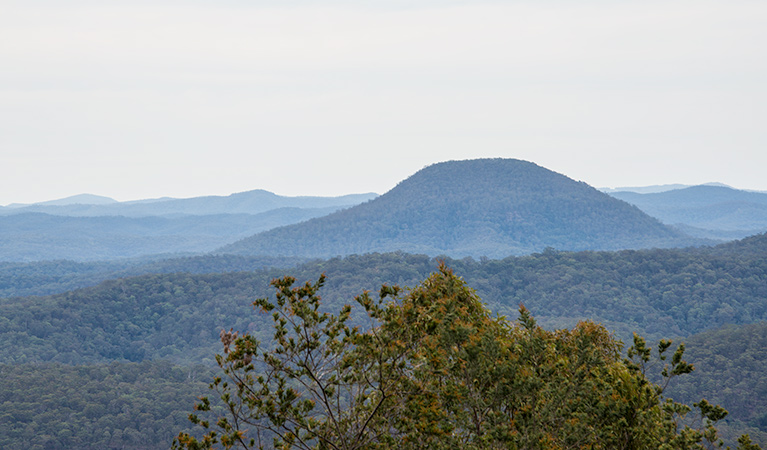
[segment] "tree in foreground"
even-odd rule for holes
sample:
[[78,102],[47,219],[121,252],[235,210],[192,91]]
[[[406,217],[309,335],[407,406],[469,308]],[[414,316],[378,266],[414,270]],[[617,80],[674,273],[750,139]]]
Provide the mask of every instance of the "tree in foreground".
[[[212,413],[210,399],[203,397],[189,418],[205,430],[199,439],[182,432],[173,443],[175,449],[245,448],[345,450],[362,449],[705,449],[722,447],[713,424],[725,416],[726,411],[703,400],[692,408],[663,397],[663,390],[671,379],[694,370],[683,358],[684,346],[680,344],[669,356],[671,341],[661,341],[655,352],[638,336],[623,359],[620,344],[603,326],[583,321],[571,330],[544,331],[523,306],[516,322],[492,316],[472,290],[442,264],[439,270],[403,296],[396,287],[383,286],[375,299],[366,293],[355,299],[366,313],[366,327],[352,326],[352,307],[346,304],[337,315],[322,311],[318,292],[325,278],[295,288],[292,277],[275,280],[276,300],[258,299],[253,304],[273,317],[275,341],[264,348],[252,335],[222,331],[223,355],[216,355],[223,374],[210,384],[220,398],[224,409],[214,423],[204,418]],[[659,384],[649,381],[647,371],[654,362],[662,364]],[[758,449],[745,435],[739,441],[741,449]]]

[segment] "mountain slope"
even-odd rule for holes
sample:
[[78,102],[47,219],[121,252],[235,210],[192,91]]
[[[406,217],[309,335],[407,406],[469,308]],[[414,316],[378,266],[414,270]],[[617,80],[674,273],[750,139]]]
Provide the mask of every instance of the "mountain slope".
[[[413,286],[437,268],[437,261],[424,256],[401,254],[372,254],[307,263],[299,268],[210,275],[152,275],[108,281],[96,287],[54,296],[0,299],[0,369],[4,381],[0,397],[7,432],[0,437],[1,448],[31,448],[27,442],[45,441],[33,431],[53,429],[59,421],[68,422],[78,437],[93,429],[92,441],[100,443],[105,433],[138,429],[154,443],[163,438],[170,417],[185,417],[191,407],[180,405],[177,395],[189,391],[171,383],[189,381],[194,370],[171,368],[159,358],[188,363],[211,362],[212,353],[222,351],[217,337],[222,329],[248,330],[264,343],[274,334],[267,315],[257,313],[251,305],[252,299],[272,293],[268,280],[288,273],[300,281],[313,280],[325,271],[329,279],[321,294],[328,309],[335,311],[365,289],[376,289],[382,282]],[[714,248],[572,253],[550,251],[519,258],[479,261],[468,259],[446,261],[479,295],[493,312],[514,317],[521,301],[544,323],[569,327],[579,318],[588,317],[627,332],[619,335],[625,339],[635,330],[653,340],[678,333],[686,335],[726,323],[750,323],[767,320],[767,258],[767,236],[761,236]],[[691,393],[689,403],[704,397],[722,402],[731,412],[726,421],[729,436],[747,431],[764,446],[767,426],[764,415],[765,332],[764,324],[708,334],[711,338],[689,337],[687,360],[696,365],[695,382],[686,385],[688,375],[679,379],[674,396]],[[161,448],[145,444],[131,448]],[[59,400],[69,391],[65,403]]]
[[667,224],[679,226],[688,233],[708,237],[739,238],[767,231],[767,193],[744,191],[722,186],[701,185],[659,193],[612,192],[610,195],[635,205],[643,211]]
[[61,293],[98,284],[106,280],[149,274],[186,273],[202,274],[255,271],[271,268],[292,268],[306,260],[293,257],[262,257],[231,255],[205,255],[169,258],[152,255],[148,257],[115,260],[80,262],[65,260],[25,262],[0,262],[0,298],[49,295]]
[[706,398],[710,402],[723,406],[729,413],[723,424],[717,427],[722,433],[727,443],[733,443],[739,434],[747,432],[755,442],[765,446],[767,442],[767,321],[753,324],[743,325],[730,325],[691,336],[686,340],[687,350],[685,354],[687,360],[692,362],[697,369],[689,375],[682,378],[668,390],[668,394],[675,399],[683,402],[692,399]]
[[[106,281],[96,286],[50,296],[0,298],[0,364],[50,361],[75,364],[164,358],[197,363],[216,352],[220,329],[247,329],[257,333],[270,333],[268,317],[253,311],[252,300],[270,293],[269,280],[288,274],[300,281],[315,280],[322,272],[328,276],[322,295],[326,307],[334,311],[360,293],[387,284],[414,286],[437,268],[437,261],[424,255],[394,253],[360,255],[309,262],[297,267],[211,274],[176,273],[172,274],[152,274]],[[572,327],[579,319],[590,319],[604,324],[627,342],[633,330],[653,340],[663,337],[686,336],[730,323],[745,324],[767,320],[767,238],[746,240],[734,246],[694,249],[663,249],[611,252],[547,252],[500,260],[446,259],[446,263],[473,288],[493,312],[515,318],[519,304],[525,305],[547,328]]]
[[482,159],[478,160],[444,162],[427,167],[402,182],[389,192],[369,202],[314,220],[265,232],[220,249],[224,253],[287,255],[321,257],[368,252],[403,251],[434,255],[499,257],[525,254],[551,247],[564,250],[613,249],[691,245],[693,241],[680,232],[671,229],[626,203],[617,200],[587,185],[528,162],[510,159]]

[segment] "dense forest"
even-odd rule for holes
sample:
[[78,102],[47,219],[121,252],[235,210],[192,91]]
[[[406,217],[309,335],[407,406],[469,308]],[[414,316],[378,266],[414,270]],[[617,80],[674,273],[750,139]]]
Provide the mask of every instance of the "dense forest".
[[31,262],[0,262],[0,298],[47,295],[65,292],[98,284],[105,280],[150,274],[164,274],[180,272],[196,274],[250,271],[274,268],[286,268],[293,267],[308,260],[304,258],[288,257],[253,257],[234,255],[214,255],[175,257],[164,255],[155,255],[151,257],[92,262],[79,262],[68,260],[62,260]]
[[10,450],[43,450],[168,449],[172,439],[179,431],[191,428],[187,418],[187,412],[198,396],[205,393],[213,373],[209,367],[198,366],[180,367],[164,362],[147,362],[138,363],[117,363],[88,366],[49,364],[0,365],[0,378],[3,384],[0,394],[0,448]]
[[[582,317],[600,322],[628,344],[633,330],[653,341],[662,338],[682,339],[688,343],[688,360],[700,368],[671,391],[685,400],[701,396],[721,403],[732,412],[722,428],[731,437],[746,431],[764,446],[767,427],[762,411],[767,411],[761,373],[767,373],[767,355],[763,355],[764,323],[767,319],[767,235],[760,235],[715,247],[680,249],[631,250],[615,252],[562,252],[551,250],[523,257],[510,257],[503,260],[434,258],[404,253],[370,254],[305,262],[295,267],[276,267],[291,260],[261,260],[227,256],[180,258],[171,262],[147,261],[145,268],[112,267],[121,270],[147,270],[152,264],[174,271],[107,280],[98,285],[52,295],[0,298],[0,359],[4,380],[23,379],[29,371],[62,372],[62,377],[88,377],[115,363],[124,368],[137,364],[178,364],[181,372],[189,374],[187,367],[201,364],[211,368],[214,354],[220,351],[219,334],[222,329],[246,330],[268,343],[271,332],[267,319],[254,311],[250,302],[269,293],[269,281],[286,274],[301,280],[313,280],[322,272],[329,278],[323,292],[324,306],[333,311],[366,290],[377,290],[382,283],[413,286],[431,274],[442,259],[484,300],[492,312],[515,318],[520,303],[525,304],[545,328],[570,328]],[[21,415],[3,415],[3,426],[13,426],[15,443],[22,442],[33,421],[40,428],[72,416],[54,405],[36,409],[23,396],[3,392],[6,411],[29,411]],[[38,270],[37,277],[51,276],[50,289],[64,288],[71,273],[92,276],[92,282],[105,275],[92,266],[63,263],[5,266],[5,291],[29,289],[30,280],[13,276],[13,270]],[[35,389],[48,395],[60,396],[55,385],[35,383]],[[113,420],[105,397],[87,402],[102,402],[105,420]],[[141,424],[119,425],[122,435],[139,429]],[[147,447],[137,441],[125,448],[167,448],[168,440],[163,446]],[[162,388],[183,390],[186,379]],[[239,265],[252,264],[255,270],[237,271]],[[208,270],[234,270],[227,273],[198,273]],[[151,378],[135,387],[150,388]],[[106,441],[95,435],[94,448]],[[188,412],[189,404],[177,408]],[[136,390],[136,399],[146,394]],[[15,382],[14,392],[23,387]]]
[[[0,333],[3,337],[0,362],[52,361],[78,363],[118,360],[136,361],[161,358],[191,362],[212,354],[221,328],[258,329],[260,321],[250,315],[247,301],[264,292],[271,279],[286,273],[307,280],[324,271],[329,279],[325,294],[329,307],[336,307],[362,292],[385,283],[412,286],[436,268],[437,260],[424,256],[396,253],[355,256],[308,263],[293,269],[276,269],[218,274],[153,274],[107,281],[97,286],[50,296],[12,298],[0,300]],[[721,249],[624,251],[620,252],[548,252],[503,260],[446,259],[447,263],[471,285],[496,313],[513,316],[519,303],[525,304],[547,327],[566,327],[585,317],[600,321],[625,340],[635,331],[651,338],[686,336],[727,324],[744,324],[767,320],[767,259],[749,255],[748,246],[764,246],[767,236],[761,235],[727,251]]]
[[684,381],[669,388],[669,395],[682,401],[692,401],[702,395],[712,402],[723,405],[731,414],[720,427],[721,431],[731,439],[736,435],[745,432],[763,445],[767,440],[767,343],[767,321],[741,326],[729,325],[713,330],[706,331],[686,339],[688,360],[693,361],[696,368]]

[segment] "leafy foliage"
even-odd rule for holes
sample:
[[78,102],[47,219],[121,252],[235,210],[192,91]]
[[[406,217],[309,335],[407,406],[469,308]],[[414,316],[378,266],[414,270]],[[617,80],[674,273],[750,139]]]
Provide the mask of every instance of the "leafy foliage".
[[[222,331],[223,354],[216,358],[224,373],[211,384],[227,407],[227,415],[219,417],[215,424],[193,413],[189,419],[209,431],[199,440],[182,431],[173,448],[202,450],[220,443],[223,448],[267,448],[270,439],[275,449],[485,449],[498,448],[549,449],[700,449],[721,447],[713,424],[725,417],[728,412],[703,400],[696,404],[702,422],[695,428],[684,422],[691,408],[663,397],[663,390],[671,378],[691,372],[694,367],[683,360],[684,347],[679,345],[667,362],[671,341],[660,341],[657,360],[665,362],[662,385],[652,384],[644,374],[652,355],[644,340],[636,336],[627,361],[620,357],[620,344],[601,326],[584,321],[571,330],[545,331],[523,306],[516,324],[491,315],[473,291],[443,265],[438,271],[401,298],[396,287],[383,286],[376,301],[366,293],[356,299],[374,325],[367,332],[348,325],[352,306],[345,305],[336,316],[320,310],[319,288],[324,284],[324,275],[316,283],[293,287],[295,278],[275,279],[276,302],[261,298],[253,304],[272,316],[276,346],[265,350],[253,335]],[[196,408],[201,414],[210,410],[210,400],[204,396]]]

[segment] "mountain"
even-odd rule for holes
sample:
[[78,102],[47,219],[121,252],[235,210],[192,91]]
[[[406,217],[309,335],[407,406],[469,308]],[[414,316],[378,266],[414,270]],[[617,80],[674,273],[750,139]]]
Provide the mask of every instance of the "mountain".
[[319,257],[371,252],[402,251],[434,255],[499,257],[527,254],[550,247],[565,250],[613,250],[631,248],[685,246],[696,242],[687,236],[662,224],[629,204],[615,199],[585,184],[525,161],[510,159],[481,159],[439,163],[423,169],[378,198],[328,216],[262,233],[219,249],[221,253],[284,255]]
[[678,184],[667,184],[663,185],[654,185],[648,186],[628,187],[606,188],[599,188],[600,191],[610,194],[617,192],[621,192],[648,193],[654,193],[663,192],[690,187],[690,185]]
[[[692,185],[678,184],[666,184],[662,185],[657,185],[633,187],[602,188],[599,188],[600,191],[610,194],[618,192],[630,192],[644,194],[664,192],[692,187]],[[703,184],[703,186],[709,186],[730,187],[722,183],[713,182]]]
[[51,206],[72,205],[77,204],[98,205],[115,204],[119,202],[109,197],[101,196],[90,194],[80,194],[60,199],[38,203],[35,205],[47,205]]
[[184,254],[208,252],[226,244],[274,227],[295,223],[331,213],[336,207],[307,209],[297,208],[281,208],[257,214],[223,214],[192,216],[165,216],[143,217],[107,216],[85,217],[59,216],[40,213],[28,213],[0,216],[0,261],[37,261],[63,259],[78,261],[89,261],[128,258],[164,253],[179,253]]
[[729,239],[735,239],[767,231],[767,193],[738,190],[724,186],[703,185],[657,193],[611,192],[610,195],[632,204],[666,224],[673,225],[687,233],[699,237]]
[[335,197],[316,197],[308,196],[290,197],[282,196],[263,190],[254,190],[225,196],[208,196],[183,199],[169,199],[169,198],[123,202],[95,201],[107,198],[87,195],[71,197],[67,199],[30,205],[0,208],[0,215],[35,212],[61,216],[73,216],[84,217],[107,216],[144,217],[153,216],[233,214],[259,214],[271,210],[286,208],[316,209],[321,208],[342,208],[358,204],[376,197],[376,193],[354,194]]
[[[31,204],[27,204],[13,203],[6,206],[10,209],[23,208],[34,206],[48,206],[79,205],[100,205],[115,204],[119,202],[109,197],[101,196],[90,194],[80,194],[64,198]],[[4,208],[0,206],[0,212]]]
[[355,194],[336,197],[284,197],[261,189],[222,197],[213,196],[184,199],[158,199],[127,202],[117,202],[109,198],[85,194],[33,205],[0,207],[0,261],[35,261],[65,259],[80,261],[133,258],[154,254],[169,253],[187,254],[208,252],[222,246],[262,231],[315,218],[374,198],[377,194]]

